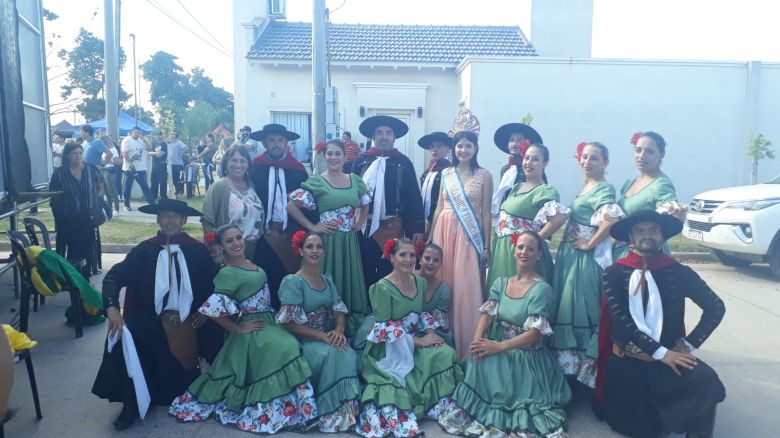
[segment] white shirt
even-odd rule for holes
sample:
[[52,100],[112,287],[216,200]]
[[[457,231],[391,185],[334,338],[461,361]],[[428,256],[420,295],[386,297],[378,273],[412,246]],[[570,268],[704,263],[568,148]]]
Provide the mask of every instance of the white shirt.
[[188,149],[187,145],[177,139],[172,142],[168,142],[168,154],[167,158],[168,164],[173,165],[184,165],[182,158],[183,153]]
[[64,144],[60,144],[54,143],[52,145],[52,149],[53,153],[59,154],[59,156],[53,156],[53,167],[56,168],[61,167],[62,156],[61,158],[61,156],[64,150]]
[[122,141],[121,146],[122,154],[126,153],[129,160],[125,159],[122,167],[123,171],[130,171],[130,163],[135,167],[135,171],[147,171],[146,160],[147,155],[145,143],[140,139],[135,139],[129,136]]

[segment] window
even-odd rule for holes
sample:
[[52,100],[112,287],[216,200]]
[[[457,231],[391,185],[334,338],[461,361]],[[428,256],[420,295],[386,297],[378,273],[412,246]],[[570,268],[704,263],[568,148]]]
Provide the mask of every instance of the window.
[[300,135],[300,139],[289,143],[290,150],[297,159],[302,162],[311,162],[311,113],[281,112],[272,112],[272,123],[284,125],[287,129]]

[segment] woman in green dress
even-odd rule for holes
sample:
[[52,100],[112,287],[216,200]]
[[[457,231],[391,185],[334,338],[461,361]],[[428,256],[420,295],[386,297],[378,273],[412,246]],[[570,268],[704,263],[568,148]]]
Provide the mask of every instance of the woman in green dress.
[[313,388],[309,380],[312,373],[296,339],[275,322],[265,272],[245,259],[242,231],[235,224],[227,224],[216,230],[217,242],[225,253],[226,263],[214,279],[215,291],[198,311],[211,318],[230,333],[210,369],[193,382],[185,393],[174,400],[169,409],[170,414],[182,422],[204,421],[213,415],[223,425],[232,425],[243,431],[272,434],[284,429],[301,428],[314,421],[318,415]]
[[[497,278],[515,276],[514,246],[511,241],[513,235],[526,230],[538,232],[542,238],[548,240],[565,222],[569,209],[561,204],[558,191],[543,181],[544,171],[549,162],[549,150],[545,145],[533,144],[525,151],[522,167],[526,177],[524,182],[519,183],[510,191],[506,200],[501,204],[498,222],[495,229],[496,238],[486,284],[491,286]],[[536,266],[537,272],[548,283],[552,283],[553,271],[553,259],[545,242],[542,249],[541,258]]]
[[321,263],[325,253],[323,240],[319,235],[301,230],[295,233],[292,239],[293,250],[302,257],[302,268],[294,274],[288,275],[282,280],[279,291],[281,308],[276,317],[276,321],[282,324],[300,340],[303,353],[313,372],[311,380],[315,391],[314,395],[319,415],[319,431],[328,433],[349,431],[355,424],[361,392],[357,369],[357,357],[354,350],[350,348],[344,334],[346,307],[329,275],[321,273]]
[[416,436],[419,432],[417,418],[427,416],[436,420],[451,401],[451,396],[463,374],[454,349],[444,344],[443,340],[432,331],[438,326],[433,317],[422,310],[427,286],[425,280],[412,274],[416,261],[415,247],[409,239],[389,239],[384,248],[384,257],[389,258],[394,270],[369,288],[369,294],[376,321],[368,335],[362,359],[363,365],[362,376],[366,383],[361,402],[361,410],[356,431],[361,436],[374,438],[392,435],[398,438]]
[[550,320],[554,312],[554,298],[552,288],[535,271],[536,264],[541,260],[544,241],[536,232],[525,230],[514,236],[515,276],[498,278],[491,286],[488,299],[480,308],[481,316],[470,350],[470,355],[465,362],[466,371],[463,383],[459,384],[453,397],[454,402],[439,420],[439,424],[450,434],[499,438],[507,435],[524,436],[565,437],[566,415],[563,407],[571,398],[571,391],[557,362],[545,346],[543,338],[552,334]]
[[451,306],[451,290],[449,286],[438,278],[437,275],[442,263],[443,251],[437,244],[420,242],[416,243],[417,255],[419,260],[420,270],[414,271],[416,275],[426,280],[427,286],[423,308],[423,312],[433,316],[439,326],[433,331],[444,340],[447,345],[454,348],[454,338],[450,327],[448,314]]
[[[352,337],[370,310],[362,269],[354,268],[361,265],[361,257],[357,233],[363,226],[367,218],[369,200],[363,180],[356,174],[345,174],[342,170],[344,159],[344,144],[337,140],[331,140],[325,146],[324,154],[328,170],[320,175],[313,175],[301,184],[301,188],[291,193],[287,209],[289,214],[304,227],[310,231],[323,235],[325,246],[325,256],[321,266],[321,272],[330,275],[338,290],[343,294],[343,298],[349,312],[346,327],[346,335]],[[319,210],[319,222],[315,224],[308,220],[300,208]]]
[[557,253],[553,283],[557,309],[553,322],[553,333],[549,345],[566,375],[576,376],[577,380],[590,387],[595,387],[596,361],[598,350],[598,324],[600,313],[602,271],[612,263],[609,228],[625,214],[616,203],[614,187],[605,181],[604,174],[609,161],[608,149],[603,144],[596,142],[578,144],[576,157],[584,175],[585,185],[570,207],[569,221]]
[[[675,188],[672,182],[661,170],[660,166],[665,155],[666,141],[660,134],[650,131],[640,132],[634,134],[631,140],[634,150],[635,164],[640,173],[639,177],[627,180],[621,189],[621,198],[617,201],[627,217],[644,210],[655,210],[660,213],[673,215],[684,222],[688,207],[679,203]],[[629,243],[616,240],[613,247],[613,261],[627,256]],[[667,254],[671,254],[666,241],[661,248]]]

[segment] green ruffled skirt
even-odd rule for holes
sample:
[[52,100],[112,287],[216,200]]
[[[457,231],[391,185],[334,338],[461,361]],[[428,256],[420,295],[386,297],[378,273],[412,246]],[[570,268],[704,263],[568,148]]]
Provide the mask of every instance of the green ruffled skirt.
[[357,232],[336,232],[330,234],[325,234],[323,238],[326,251],[322,266],[322,273],[329,274],[332,278],[339,294],[347,307],[349,312],[346,318],[345,334],[350,337],[357,331],[366,315],[370,313],[370,303],[364,281],[361,256]]
[[302,353],[313,372],[311,382],[314,387],[319,416],[329,415],[343,406],[344,402],[352,400],[359,401],[361,394],[361,389],[358,377],[357,362],[357,355],[352,348],[339,349],[322,342],[310,340],[301,340]]

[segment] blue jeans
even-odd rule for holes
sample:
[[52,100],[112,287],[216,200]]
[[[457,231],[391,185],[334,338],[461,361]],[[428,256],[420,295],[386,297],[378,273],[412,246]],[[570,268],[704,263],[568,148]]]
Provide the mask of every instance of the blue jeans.
[[147,171],[124,171],[123,175],[124,203],[125,207],[130,207],[131,194],[133,182],[134,179],[139,185],[148,203],[154,205],[156,201],[151,192],[147,182]]

